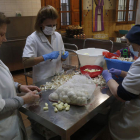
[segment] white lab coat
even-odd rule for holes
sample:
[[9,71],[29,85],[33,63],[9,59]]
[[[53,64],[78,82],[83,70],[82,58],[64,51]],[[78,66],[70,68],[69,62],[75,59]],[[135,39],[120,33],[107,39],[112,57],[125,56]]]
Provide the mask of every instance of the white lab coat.
[[[10,111],[5,114],[2,115],[1,113],[0,118],[0,140],[20,140],[25,140],[25,138],[23,139],[23,135],[22,134],[21,129],[25,131],[25,127],[24,129],[23,123],[21,119],[21,115],[20,117],[19,114],[18,110],[17,110],[10,112]],[[5,103],[4,99],[11,98],[15,96],[17,96],[16,93],[15,84],[13,80],[12,76],[7,66],[0,60],[0,111],[4,108],[5,104]]]
[[61,51],[64,51],[64,46],[61,35],[57,32],[53,32],[55,33],[51,36],[51,45],[45,35],[41,32],[37,32],[35,31],[27,38],[25,47],[23,52],[23,56],[21,57],[37,57],[41,56],[45,54],[51,53],[53,51],[59,51],[60,56],[56,59],[44,61],[34,66],[33,67],[33,83],[35,83],[47,78],[53,76],[57,73],[61,73],[63,70],[62,71],[61,55]]
[[114,140],[140,140],[140,56],[131,66],[130,70],[129,70],[127,75],[124,79],[122,84],[125,89],[130,92],[134,94],[139,95],[139,98],[131,100],[132,101],[126,101],[121,111],[116,114],[111,118],[109,126],[110,128],[111,135]]

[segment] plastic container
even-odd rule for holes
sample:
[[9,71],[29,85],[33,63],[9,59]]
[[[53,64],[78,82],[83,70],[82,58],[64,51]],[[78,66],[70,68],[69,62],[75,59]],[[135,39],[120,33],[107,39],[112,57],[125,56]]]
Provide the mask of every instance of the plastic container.
[[[92,78],[96,77],[102,73],[103,69],[102,67],[95,65],[86,65],[82,67],[81,66],[80,70],[83,75],[87,75],[87,74]],[[91,70],[92,69],[98,69],[101,71],[93,72],[88,72],[83,70],[87,69]]]
[[89,48],[85,49],[81,49],[75,52],[79,55],[78,56],[81,66],[90,65],[97,65],[103,67],[104,63],[105,63],[104,56],[103,57],[102,52],[107,51],[109,50],[102,49],[92,48]]
[[[123,61],[116,59],[103,58],[106,60],[107,68],[109,69],[113,68],[125,71],[127,72],[130,68],[130,67],[133,62]],[[114,79],[120,81],[124,80],[123,79],[122,77],[118,76],[113,76]]]
[[128,71],[129,70],[131,65],[133,62],[123,61],[116,59],[103,58],[106,60],[107,67],[108,69],[112,68],[119,69],[124,71]]

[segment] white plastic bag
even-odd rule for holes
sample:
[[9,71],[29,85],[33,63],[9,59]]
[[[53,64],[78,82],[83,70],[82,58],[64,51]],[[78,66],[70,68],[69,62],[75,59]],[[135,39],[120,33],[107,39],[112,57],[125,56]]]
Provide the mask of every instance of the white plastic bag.
[[52,101],[57,101],[59,100],[65,103],[73,104],[75,105],[79,105],[81,106],[86,105],[88,100],[92,98],[93,93],[96,87],[96,86],[92,80],[88,77],[84,75],[74,75],[71,79],[64,84],[60,86],[57,90],[49,95],[49,99]]

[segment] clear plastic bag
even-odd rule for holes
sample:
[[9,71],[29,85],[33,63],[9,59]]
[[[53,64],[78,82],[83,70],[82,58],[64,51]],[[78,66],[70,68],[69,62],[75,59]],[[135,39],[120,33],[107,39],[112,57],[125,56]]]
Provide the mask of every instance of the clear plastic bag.
[[79,105],[81,106],[86,105],[88,100],[92,98],[93,93],[96,87],[96,86],[92,80],[92,79],[84,75],[74,75],[71,79],[62,85],[54,92],[50,94],[49,99],[52,101],[57,101],[59,100],[65,103],[73,104],[75,105]]

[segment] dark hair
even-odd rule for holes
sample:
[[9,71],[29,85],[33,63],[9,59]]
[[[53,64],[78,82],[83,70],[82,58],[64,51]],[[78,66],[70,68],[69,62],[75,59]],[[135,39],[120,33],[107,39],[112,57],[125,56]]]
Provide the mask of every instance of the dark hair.
[[40,28],[41,24],[45,21],[43,20],[50,19],[57,19],[58,17],[58,13],[56,9],[52,6],[51,5],[47,5],[47,6],[41,8],[38,13],[37,16],[35,24],[35,30],[37,31],[41,31],[41,26]]
[[133,26],[129,31],[126,36],[126,38],[130,41],[128,42],[136,44],[140,45],[140,24],[137,24]]
[[0,26],[4,24],[9,24],[10,22],[9,18],[8,18],[3,14],[5,13],[0,12]]

